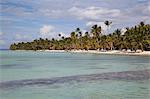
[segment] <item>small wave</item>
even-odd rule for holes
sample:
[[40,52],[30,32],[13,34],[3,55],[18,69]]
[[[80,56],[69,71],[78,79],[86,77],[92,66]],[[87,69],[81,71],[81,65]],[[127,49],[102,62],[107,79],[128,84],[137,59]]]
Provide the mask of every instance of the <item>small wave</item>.
[[16,80],[4,82],[0,82],[0,89],[11,88],[16,88],[25,86],[38,85],[48,85],[55,84],[68,83],[72,81],[79,82],[91,81],[102,80],[146,80],[150,79],[150,69],[146,69],[148,70],[133,71],[129,71],[117,72],[113,72],[97,74],[81,75],[72,76],[60,77],[50,78],[32,79],[20,80]]

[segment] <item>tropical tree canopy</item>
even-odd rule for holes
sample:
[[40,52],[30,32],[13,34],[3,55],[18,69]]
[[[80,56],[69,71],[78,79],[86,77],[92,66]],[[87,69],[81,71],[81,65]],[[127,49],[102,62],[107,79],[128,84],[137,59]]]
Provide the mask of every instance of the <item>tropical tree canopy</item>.
[[[31,42],[22,42],[11,44],[10,47],[11,50],[66,50],[79,49],[84,50],[82,49],[89,50],[95,50],[99,49],[112,50],[121,50],[123,49],[128,50],[126,49],[134,50],[141,49],[142,51],[146,50],[150,50],[150,24],[145,24],[144,22],[140,22],[139,24],[135,26],[130,28],[126,28],[126,32],[122,34],[121,31],[121,29],[118,29],[111,33],[112,34],[105,35],[101,33],[101,26],[96,25],[92,26],[90,32],[86,31],[88,32],[83,33],[80,29],[81,28],[76,28],[76,30],[70,33],[70,37],[65,37],[60,34],[57,35],[61,38],[57,39],[53,38],[51,39],[45,38],[47,39],[39,38],[41,39],[36,39]],[[103,22],[108,26],[113,23],[111,22],[107,21]]]

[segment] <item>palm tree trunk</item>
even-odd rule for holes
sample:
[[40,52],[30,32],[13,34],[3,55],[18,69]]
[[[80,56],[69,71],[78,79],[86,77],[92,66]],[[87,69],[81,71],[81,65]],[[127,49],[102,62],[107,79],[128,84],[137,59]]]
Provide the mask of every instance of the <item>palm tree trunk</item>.
[[113,49],[113,42],[111,42],[111,52]]
[[142,43],[140,43],[140,45],[142,52],[144,51]]

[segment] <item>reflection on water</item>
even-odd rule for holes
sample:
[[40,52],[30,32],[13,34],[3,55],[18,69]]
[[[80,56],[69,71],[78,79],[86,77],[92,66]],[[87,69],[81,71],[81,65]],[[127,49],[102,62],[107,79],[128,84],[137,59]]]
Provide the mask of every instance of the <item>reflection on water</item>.
[[[35,52],[29,51],[30,52],[22,51],[0,51],[1,58],[0,65],[0,76],[1,82],[6,82],[9,86],[7,90],[0,90],[0,97],[3,99],[62,99],[149,99],[150,95],[150,91],[149,84],[150,83],[149,76],[149,72],[139,72],[142,70],[146,70],[150,69],[149,62],[149,57],[145,56],[125,56],[107,55],[85,54],[60,53],[39,52]],[[132,71],[130,72],[123,72],[125,71]],[[48,83],[53,83],[54,84],[45,84]],[[26,84],[28,86],[21,86]],[[22,85],[19,87],[18,85]],[[29,79],[27,80],[24,79]]]

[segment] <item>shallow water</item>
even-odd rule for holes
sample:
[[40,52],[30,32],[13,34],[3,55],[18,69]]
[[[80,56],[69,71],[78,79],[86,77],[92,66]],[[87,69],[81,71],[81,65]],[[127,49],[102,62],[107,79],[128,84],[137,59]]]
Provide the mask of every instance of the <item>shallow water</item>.
[[[83,75],[96,74],[113,72],[132,71],[136,71],[141,70],[150,69],[150,64],[149,66],[150,61],[148,56],[132,56],[110,55],[84,54],[64,53],[37,52],[30,51],[0,51],[1,62],[0,65],[0,78],[1,82],[13,81],[17,80],[36,79],[43,79],[59,77],[66,77],[70,76]],[[149,86],[150,80],[137,80],[139,81],[131,80],[108,80],[104,79],[102,80],[97,80],[82,82],[78,82],[70,81],[72,82],[59,83],[40,85],[33,85],[13,88],[5,89],[7,90],[0,89],[0,97],[3,99],[60,99],[148,99],[150,96],[150,90]]]

